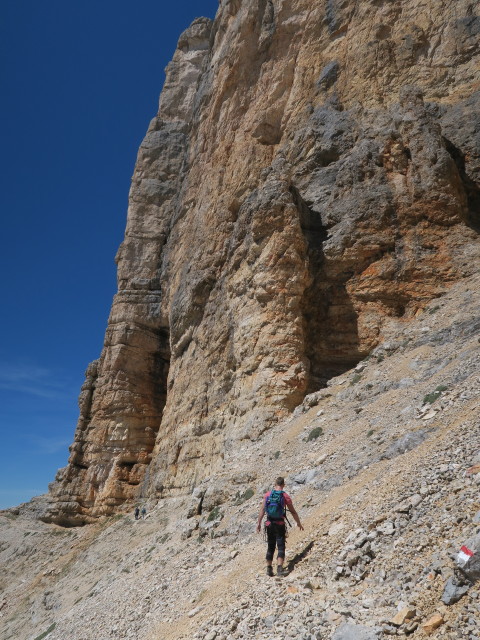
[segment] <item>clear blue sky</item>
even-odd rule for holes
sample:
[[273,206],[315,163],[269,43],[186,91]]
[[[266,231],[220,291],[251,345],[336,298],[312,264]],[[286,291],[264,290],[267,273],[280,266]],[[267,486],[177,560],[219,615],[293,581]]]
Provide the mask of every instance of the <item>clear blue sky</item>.
[[58,468],[66,464],[78,414],[77,398],[87,364],[100,355],[109,310],[116,287],[114,257],[125,228],[128,191],[137,151],[151,118],[155,115],[166,65],[171,58],[179,35],[196,16],[214,16],[219,0],[185,0],[181,2],[108,0],[3,0],[0,9],[0,67],[2,95],[0,102],[1,150],[0,193],[1,231],[0,272],[2,276],[0,331],[0,508],[16,505],[46,491]]

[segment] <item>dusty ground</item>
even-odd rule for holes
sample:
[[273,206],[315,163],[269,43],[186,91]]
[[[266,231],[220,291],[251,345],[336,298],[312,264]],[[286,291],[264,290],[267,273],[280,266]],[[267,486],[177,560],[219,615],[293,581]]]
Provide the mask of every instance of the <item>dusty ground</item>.
[[[304,402],[290,419],[267,432],[257,442],[247,441],[224,461],[224,470],[198,488],[218,504],[215,510],[188,518],[195,501],[191,496],[181,496],[148,505],[148,519],[136,523],[130,514],[119,515],[82,528],[64,529],[34,520],[35,506],[0,514],[2,579],[0,622],[2,640],[95,640],[133,638],[152,640],[264,638],[340,638],[343,623],[357,625],[359,639],[393,635],[425,637],[421,625],[437,611],[442,615],[442,623],[432,638],[480,638],[478,586],[473,586],[458,603],[447,607],[440,600],[456,551],[478,526],[480,473],[465,473],[480,457],[479,400],[480,326],[479,275],[455,285],[445,296],[434,301],[413,323],[392,322],[387,340],[368,359]],[[264,541],[254,531],[260,496],[280,472],[287,476],[287,487],[301,516],[306,531],[291,530],[286,554],[292,570],[285,580],[264,576]],[[416,609],[414,617],[399,628],[389,622],[404,605]],[[356,546],[360,537],[371,534],[370,548]],[[308,436],[318,426],[322,433],[308,442]]]

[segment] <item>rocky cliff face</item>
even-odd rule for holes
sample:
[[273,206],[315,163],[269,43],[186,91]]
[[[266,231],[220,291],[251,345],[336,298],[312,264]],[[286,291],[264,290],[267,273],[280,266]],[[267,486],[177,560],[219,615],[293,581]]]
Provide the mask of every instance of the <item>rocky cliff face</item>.
[[68,466],[60,471],[51,489],[51,505],[46,519],[63,524],[82,524],[139,495],[154,497],[182,493],[222,468],[224,456],[242,439],[255,439],[316,389],[366,356],[381,341],[390,322],[409,319],[452,283],[470,273],[478,257],[480,214],[480,9],[478,2],[330,0],[314,3],[304,0],[221,0],[215,22],[200,17],[182,34],[168,72],[158,111],[140,148],[131,187],[125,239],[118,252],[118,285],[100,358],[89,367],[80,398],[80,417]]

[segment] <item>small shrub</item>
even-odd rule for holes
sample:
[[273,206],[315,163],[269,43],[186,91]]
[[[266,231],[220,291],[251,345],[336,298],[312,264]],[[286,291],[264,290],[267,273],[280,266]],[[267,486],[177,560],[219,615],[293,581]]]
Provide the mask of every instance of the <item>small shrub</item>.
[[243,496],[244,501],[248,500],[252,497],[254,496],[254,490],[250,488],[248,488],[245,492]]
[[130,573],[131,571],[128,567],[124,567],[123,569],[122,567],[122,572],[126,573]]
[[276,461],[280,456],[281,452],[280,451],[276,451],[273,456]]
[[437,305],[438,306],[432,307],[434,308],[429,309],[429,314],[433,314],[441,308],[441,307]]
[[241,495],[238,492],[237,495],[235,502],[236,505],[239,505],[245,502],[251,498],[254,494],[254,493],[253,489],[249,488]]
[[447,390],[447,387],[444,385],[439,385],[434,391],[426,395],[423,400],[423,404],[433,404],[441,395],[443,391]]
[[323,435],[323,431],[321,427],[317,427],[313,428],[310,432],[306,440],[306,442],[311,442],[309,441],[316,440],[319,436]]
[[384,356],[385,355],[381,354],[377,356],[377,363],[379,363],[383,362],[384,358]]
[[42,640],[55,629],[56,625],[56,623],[53,623],[46,631],[35,638],[35,640]]
[[350,383],[352,385],[353,385],[359,382],[362,378],[361,374],[358,373],[354,375]]
[[169,539],[170,538],[170,534],[166,533],[157,539],[157,544],[162,544],[166,543]]
[[428,394],[423,398],[423,404],[432,404],[437,400],[440,395],[440,393],[436,392],[432,392]]
[[207,522],[210,522],[216,520],[221,516],[220,509],[218,505],[214,506],[208,515]]
[[375,432],[374,430],[369,430],[367,433],[367,437],[371,437]]

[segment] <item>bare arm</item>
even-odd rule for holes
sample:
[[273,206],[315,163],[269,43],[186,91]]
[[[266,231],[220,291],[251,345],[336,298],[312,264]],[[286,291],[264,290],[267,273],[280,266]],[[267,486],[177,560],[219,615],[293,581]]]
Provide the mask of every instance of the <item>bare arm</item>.
[[292,504],[286,506],[292,515],[296,523],[300,530],[304,530],[304,528],[296,511],[292,502]]
[[261,530],[261,526],[263,518],[265,514],[265,498],[264,498],[259,514],[257,524],[257,529],[256,527],[257,532],[260,532]]

